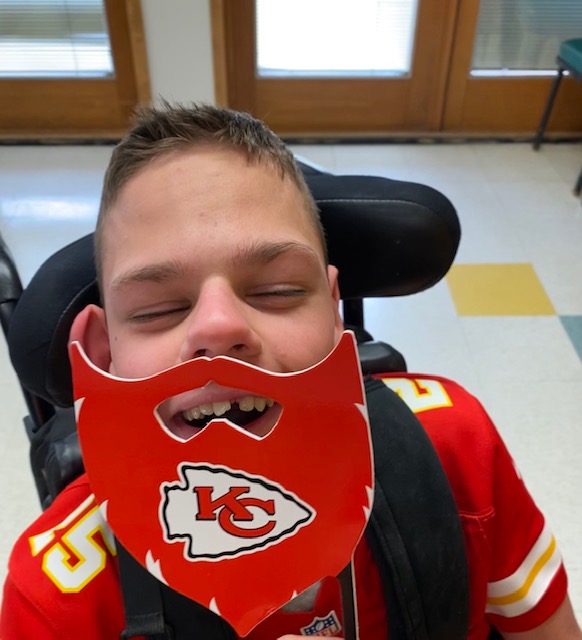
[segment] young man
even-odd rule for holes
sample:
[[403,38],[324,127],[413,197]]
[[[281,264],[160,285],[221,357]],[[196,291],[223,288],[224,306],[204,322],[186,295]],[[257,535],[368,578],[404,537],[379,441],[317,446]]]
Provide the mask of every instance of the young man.
[[[143,111],[132,131],[115,150],[106,175],[96,236],[98,271],[104,307],[89,306],[77,317],[70,338],[82,341],[92,362],[122,378],[142,378],[195,358],[225,355],[274,372],[296,372],[319,362],[333,349],[342,334],[337,269],[327,264],[324,237],[312,198],[287,148],[263,124],[243,114],[206,106]],[[476,400],[456,384],[432,377],[444,401],[418,414],[442,460],[460,510],[470,569],[470,640],[484,640],[493,623],[506,639],[541,640],[582,639],[567,594],[566,575],[551,533],[527,492],[499,436]],[[117,566],[110,531],[97,510],[86,476],[72,483],[17,543],[10,562],[0,626],[1,640],[83,638],[87,640],[119,637],[124,625]],[[250,634],[251,640],[274,639],[284,634],[309,634],[315,619],[341,610],[336,584],[327,580],[311,589],[303,601],[271,616]],[[354,555],[361,640],[387,637],[387,625],[378,574],[364,539]],[[186,438],[196,432],[199,414],[220,414],[241,401],[241,391],[209,385],[188,395],[188,403],[166,404],[163,419],[175,435]],[[258,437],[269,433],[278,419],[278,408],[258,396],[247,400],[254,412],[245,428]],[[411,378],[402,374],[395,383],[405,397]]]

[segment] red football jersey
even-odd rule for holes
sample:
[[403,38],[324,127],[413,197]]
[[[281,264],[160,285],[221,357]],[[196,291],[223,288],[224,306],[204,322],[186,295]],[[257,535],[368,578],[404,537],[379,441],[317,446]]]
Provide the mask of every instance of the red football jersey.
[[[464,532],[470,570],[470,640],[486,640],[491,624],[506,632],[526,631],[539,625],[555,612],[567,593],[566,575],[555,540],[527,490],[496,429],[478,401],[460,386],[443,378],[418,374],[382,375],[384,383],[399,394],[419,418],[436,448],[454,493]],[[92,495],[85,475],[67,487],[46,512],[20,537],[11,555],[0,623],[1,640],[117,639],[125,627],[113,536]],[[335,578],[324,579],[306,611],[278,611],[256,627],[247,638],[251,640],[272,640],[285,633],[327,636],[342,636],[342,617],[339,587]],[[379,640],[387,637],[387,624],[383,601],[382,587],[365,538],[358,545],[354,559],[360,640]]]

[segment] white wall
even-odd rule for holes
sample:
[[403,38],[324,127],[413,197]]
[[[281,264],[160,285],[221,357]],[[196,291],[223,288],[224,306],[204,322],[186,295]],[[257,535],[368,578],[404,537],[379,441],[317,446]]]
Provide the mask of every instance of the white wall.
[[161,97],[173,101],[184,101],[215,102],[212,55],[209,0],[142,0],[142,7],[150,76],[152,97],[155,101]]

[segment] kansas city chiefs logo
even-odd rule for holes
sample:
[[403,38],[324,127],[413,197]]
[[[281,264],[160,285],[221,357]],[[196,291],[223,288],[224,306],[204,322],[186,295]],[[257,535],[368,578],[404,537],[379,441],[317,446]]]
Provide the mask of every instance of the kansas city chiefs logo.
[[316,515],[315,510],[292,493],[279,485],[262,477],[249,475],[245,472],[207,463],[183,463],[177,468],[182,481],[162,483],[161,488],[160,518],[165,541],[169,543],[180,542],[184,544],[184,557],[191,561],[201,560],[216,561],[235,557],[277,544],[313,521]]

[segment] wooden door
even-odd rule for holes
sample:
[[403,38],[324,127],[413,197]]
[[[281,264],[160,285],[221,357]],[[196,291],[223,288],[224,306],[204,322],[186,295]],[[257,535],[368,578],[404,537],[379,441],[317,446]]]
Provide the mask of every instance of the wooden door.
[[[266,121],[280,134],[352,132],[415,131],[431,131],[440,126],[443,100],[458,0],[418,0],[413,58],[410,73],[405,77],[324,77],[312,78],[300,77],[284,78],[258,77],[256,67],[255,2],[251,0],[211,0],[218,101],[234,108],[250,112]],[[346,47],[350,42],[351,33],[345,33]],[[297,33],[297,46],[301,46],[301,34]],[[322,46],[324,46],[325,29],[322,25]]]

